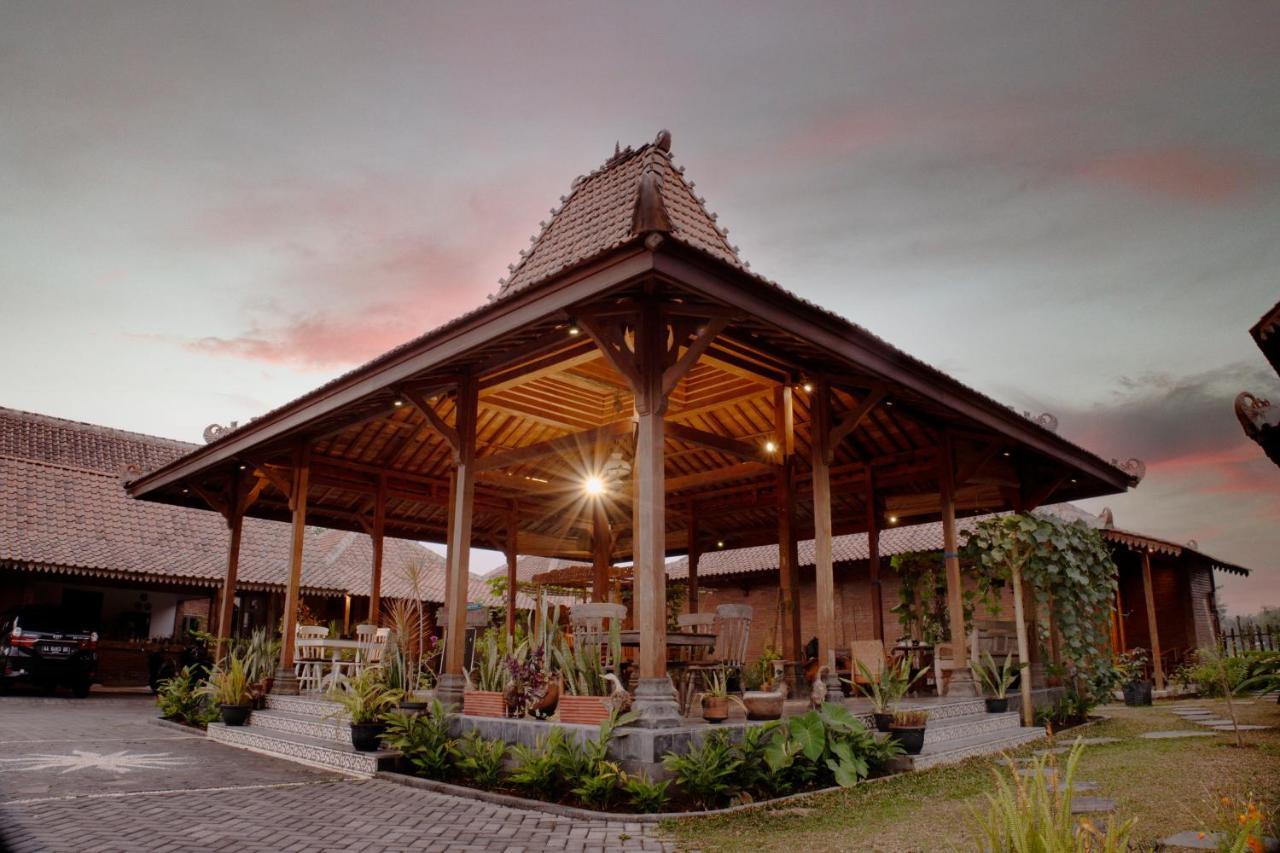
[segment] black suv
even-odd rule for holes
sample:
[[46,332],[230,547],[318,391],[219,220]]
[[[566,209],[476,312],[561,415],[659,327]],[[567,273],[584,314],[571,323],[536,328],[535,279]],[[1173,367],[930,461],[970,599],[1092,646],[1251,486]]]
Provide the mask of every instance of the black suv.
[[0,614],[0,686],[7,686],[17,680],[26,680],[46,689],[54,689],[59,685],[68,685],[76,697],[87,697],[96,672],[98,634],[74,621],[62,609],[46,605],[28,605]]

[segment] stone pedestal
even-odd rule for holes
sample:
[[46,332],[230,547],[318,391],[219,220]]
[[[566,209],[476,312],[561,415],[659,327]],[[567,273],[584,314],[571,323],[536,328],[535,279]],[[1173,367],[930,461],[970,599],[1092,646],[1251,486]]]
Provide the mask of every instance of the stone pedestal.
[[826,696],[824,701],[842,704],[845,698],[838,675],[832,672],[829,672],[824,675],[824,679],[826,686]]
[[439,700],[447,711],[460,712],[463,702],[463,694],[465,690],[465,677],[459,674],[440,674],[435,691],[435,698]]
[[682,725],[675,689],[669,677],[663,676],[658,678],[642,678],[638,680],[633,697],[632,710],[639,714],[639,718],[634,725],[645,728],[673,728]]
[[292,667],[284,668],[277,668],[274,675],[271,694],[276,695],[288,695],[295,696],[300,694],[300,686],[299,681]]
[[950,697],[979,697],[983,694],[974,678],[970,667],[955,668],[952,672],[946,695]]

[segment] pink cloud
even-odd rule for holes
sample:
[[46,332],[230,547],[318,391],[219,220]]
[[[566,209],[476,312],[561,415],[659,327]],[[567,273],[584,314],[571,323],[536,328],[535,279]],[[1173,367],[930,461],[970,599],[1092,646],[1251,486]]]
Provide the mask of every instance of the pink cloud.
[[1095,157],[1080,167],[1079,174],[1088,180],[1110,186],[1117,186],[1138,192],[1192,202],[1216,204],[1249,191],[1260,179],[1256,169],[1244,161],[1230,159],[1216,152],[1190,147],[1179,148],[1147,149],[1116,152]]

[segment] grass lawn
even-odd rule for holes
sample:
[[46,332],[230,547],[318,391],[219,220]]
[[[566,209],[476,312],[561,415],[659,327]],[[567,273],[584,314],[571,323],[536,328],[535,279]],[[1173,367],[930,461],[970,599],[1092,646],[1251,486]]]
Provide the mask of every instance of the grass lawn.
[[[1142,732],[1164,730],[1207,730],[1170,713],[1171,708],[1198,703],[1227,716],[1222,700],[1187,700],[1138,709],[1112,704],[1095,712],[1110,718],[1077,731],[1081,737],[1120,737],[1119,743],[1088,747],[1080,760],[1075,780],[1097,782],[1100,789],[1087,795],[1116,799],[1118,818],[1137,817],[1134,840],[1147,850],[1157,840],[1181,830],[1214,829],[1224,821],[1220,797],[1238,798],[1249,793],[1265,802],[1274,820],[1280,801],[1280,706],[1270,701],[1238,706],[1239,722],[1273,725],[1274,729],[1243,733],[1245,748],[1234,748],[1232,735],[1154,741],[1137,737]],[[839,850],[906,851],[972,850],[971,813],[985,804],[984,793],[991,790],[993,770],[997,767],[992,756],[863,785],[833,794],[816,796],[782,806],[723,817],[676,821],[665,827],[683,848],[707,851],[750,851],[783,850],[798,853]],[[1049,744],[1039,741],[1011,754],[1026,757]],[[1056,745],[1068,745],[1074,733],[1061,734]]]

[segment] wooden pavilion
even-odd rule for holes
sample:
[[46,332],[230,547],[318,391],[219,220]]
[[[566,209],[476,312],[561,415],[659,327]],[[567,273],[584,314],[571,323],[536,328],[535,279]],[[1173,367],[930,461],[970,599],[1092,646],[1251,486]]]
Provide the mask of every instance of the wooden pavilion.
[[[782,543],[781,594],[793,622],[782,651],[793,661],[799,656],[796,541],[815,538],[819,655],[833,661],[832,534],[868,530],[874,543],[882,516],[942,521],[953,618],[962,618],[955,514],[1024,508],[1122,491],[1136,482],[1129,473],[749,270],[670,155],[671,136],[664,131],[650,144],[618,151],[596,171],[578,178],[488,303],[126,485],[132,497],[219,510],[230,527],[227,588],[233,588],[241,523],[245,515],[293,521],[293,552],[278,689],[290,689],[302,532],[307,524],[367,532],[373,538],[372,607],[377,608],[383,535],[447,543],[449,621],[439,695],[456,702],[463,688],[463,636],[470,545],[505,549],[512,576],[517,553],[591,561],[597,572],[596,595],[606,594],[613,561],[634,561],[634,623],[641,634],[635,704],[646,727],[678,725],[676,697],[666,670],[664,561],[669,554],[690,554],[690,584],[696,585],[697,554],[711,543]],[[952,681],[953,692],[974,691],[962,662]]]

